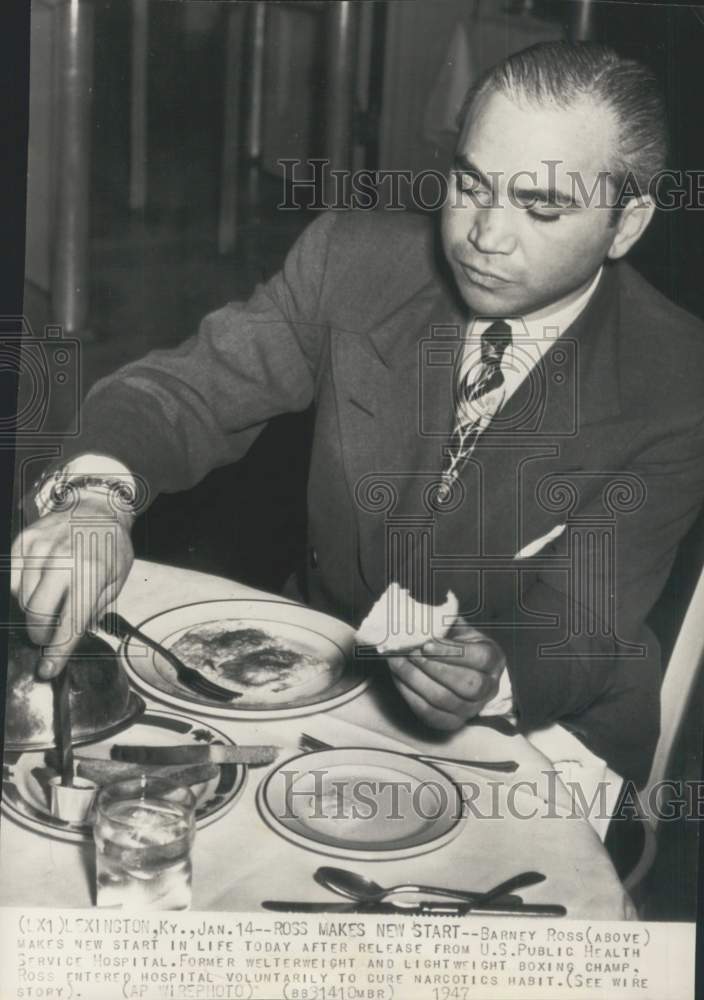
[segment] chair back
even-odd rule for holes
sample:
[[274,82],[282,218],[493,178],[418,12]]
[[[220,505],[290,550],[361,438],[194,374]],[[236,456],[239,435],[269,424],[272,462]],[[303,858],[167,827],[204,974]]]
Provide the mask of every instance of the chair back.
[[672,651],[661,687],[661,728],[647,784],[641,793],[642,805],[650,824],[655,829],[659,821],[657,803],[654,799],[654,788],[668,776],[672,753],[677,739],[704,661],[704,568],[696,585]]
[[657,834],[663,806],[674,793],[672,789],[663,788],[660,795],[656,791],[658,784],[668,777],[673,752],[704,662],[704,568],[700,574],[672,650],[661,688],[661,728],[648,781],[639,794],[641,814],[645,822],[645,843],[639,860],[624,880],[625,889],[632,894],[646,876],[654,861],[657,849]]

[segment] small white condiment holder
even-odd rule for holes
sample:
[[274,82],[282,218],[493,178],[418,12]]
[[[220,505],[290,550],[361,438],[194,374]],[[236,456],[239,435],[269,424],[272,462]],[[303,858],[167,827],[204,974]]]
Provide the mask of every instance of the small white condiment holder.
[[57,776],[50,779],[49,783],[50,791],[50,808],[53,815],[60,820],[77,823],[87,823],[90,819],[93,805],[98,789],[95,783],[82,778],[74,777],[72,785],[65,785],[61,783],[61,777]]

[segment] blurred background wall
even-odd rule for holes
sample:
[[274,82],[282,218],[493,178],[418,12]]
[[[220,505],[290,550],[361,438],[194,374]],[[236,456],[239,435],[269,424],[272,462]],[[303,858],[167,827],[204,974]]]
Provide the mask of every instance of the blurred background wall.
[[[334,82],[327,62],[331,41],[329,10],[340,4],[311,2],[205,3],[168,0],[33,0],[32,11],[27,277],[38,289],[52,290],[52,236],[55,230],[60,147],[64,130],[60,74],[63,49],[70,41],[65,9],[75,7],[85,25],[85,89],[90,88],[88,143],[91,251],[96,238],[113,233],[122,206],[144,209],[151,221],[171,219],[174,237],[187,238],[198,228],[216,230],[221,208],[224,143],[234,146],[239,164],[251,153],[252,104],[256,103],[257,129],[253,159],[266,175],[277,175],[279,159],[328,156],[325,103]],[[416,0],[382,0],[376,3],[347,3],[350,27],[344,39],[351,68],[350,85],[337,105],[337,117],[349,119],[348,142],[339,165],[404,170],[446,169],[455,134],[454,123],[467,87],[478,74],[508,53],[533,42],[582,32],[648,62],[657,72],[667,96],[673,138],[672,165],[678,167],[701,161],[703,140],[698,121],[704,13],[694,6],[628,3],[582,3],[578,0]],[[698,220],[689,212],[662,221],[643,263],[669,292],[701,312],[704,302],[697,278],[702,264]],[[251,93],[258,18],[261,22],[261,93]],[[239,202],[267,201],[249,189],[239,169]],[[227,104],[235,94],[235,135],[225,135]],[[140,152],[135,153],[135,117],[141,109],[144,124]],[[137,155],[144,177],[141,196],[134,194]],[[93,311],[89,322],[100,327],[111,321]]]

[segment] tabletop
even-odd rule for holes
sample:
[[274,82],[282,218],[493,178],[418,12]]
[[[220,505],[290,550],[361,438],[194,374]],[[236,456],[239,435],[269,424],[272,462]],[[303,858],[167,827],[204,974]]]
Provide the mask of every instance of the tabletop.
[[[439,742],[429,734],[419,735],[420,727],[394,697],[383,666],[375,666],[371,685],[356,698],[332,710],[298,718],[255,721],[220,718],[207,720],[241,744],[272,743],[282,747],[281,760],[296,753],[302,730],[330,743],[393,749],[427,750],[453,757],[517,760],[520,768],[510,775],[471,772],[476,798],[458,836],[434,852],[401,860],[356,862],[336,860],[283,839],[263,821],[256,803],[257,787],[271,769],[250,768],[244,789],[231,810],[197,833],[194,849],[193,909],[238,912],[257,911],[265,899],[336,900],[332,894],[313,883],[313,873],[323,863],[351,868],[387,885],[410,881],[483,890],[520,871],[537,869],[547,876],[543,883],[521,891],[524,901],[562,903],[574,919],[625,919],[636,915],[596,831],[575,809],[546,757],[520,734],[510,736],[484,725],[469,725]],[[88,907],[92,905],[95,868],[93,844],[70,844],[24,829],[3,815],[0,831],[0,898],[5,906]],[[232,580],[137,560],[117,604],[117,610],[134,623],[179,605],[205,600],[272,597]],[[175,710],[146,697],[148,707]],[[447,768],[448,776],[458,778],[456,769]],[[196,712],[179,709],[195,719]]]

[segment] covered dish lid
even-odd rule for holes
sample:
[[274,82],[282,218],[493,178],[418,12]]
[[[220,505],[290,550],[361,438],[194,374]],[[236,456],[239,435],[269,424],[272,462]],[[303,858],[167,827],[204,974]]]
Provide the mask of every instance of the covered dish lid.
[[[108,643],[92,635],[86,635],[81,640],[70,660],[70,703],[73,743],[79,744],[99,741],[128,726],[144,711],[145,705],[142,699],[130,689],[127,677],[116,653]],[[8,649],[6,683],[5,750],[51,749],[55,744],[54,727],[54,708],[52,683],[37,678],[37,667],[41,654],[41,649],[32,643],[22,625],[15,623],[7,631]],[[0,635],[0,650],[4,641]]]

